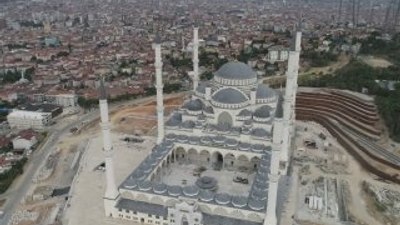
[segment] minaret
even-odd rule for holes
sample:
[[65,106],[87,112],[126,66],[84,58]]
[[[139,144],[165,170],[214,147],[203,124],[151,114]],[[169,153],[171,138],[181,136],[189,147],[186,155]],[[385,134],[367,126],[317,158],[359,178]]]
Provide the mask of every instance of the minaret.
[[106,180],[106,191],[104,197],[105,210],[106,216],[112,216],[112,211],[115,201],[119,194],[117,187],[115,183],[114,171],[113,160],[113,150],[112,143],[110,135],[110,125],[108,113],[108,107],[106,91],[104,85],[104,81],[101,77],[100,84],[100,90],[99,103],[101,120],[100,125],[102,130],[103,138],[103,148],[105,156]]
[[269,184],[267,204],[267,208],[266,215],[263,225],[277,225],[277,216],[276,212],[278,189],[278,184],[280,175],[279,173],[280,153],[282,146],[282,141],[281,137],[283,130],[284,126],[283,119],[283,99],[280,95],[279,98],[275,116],[273,131],[271,161],[269,179]]
[[162,72],[162,68],[161,47],[161,40],[159,36],[157,35],[155,39],[154,47],[155,53],[155,63],[156,83],[155,88],[156,86],[157,98],[157,104],[158,132],[157,143],[160,144],[164,138],[164,114],[163,97],[163,93]]
[[289,149],[291,145],[291,138],[294,131],[295,109],[295,102],[297,89],[297,85],[299,65],[300,58],[301,44],[301,38],[302,34],[300,30],[298,30],[295,35],[294,50],[289,52],[288,64],[288,68],[286,74],[287,76],[285,92],[283,112],[283,127],[282,142],[281,161],[287,163],[289,159]]
[[180,50],[184,53],[186,49],[185,46],[185,40],[183,34],[181,38],[182,40],[181,39],[182,45],[182,49]]
[[198,33],[199,28],[197,24],[195,22],[194,26],[193,35],[193,89],[195,92],[198,86],[199,78],[199,65],[198,50],[199,46]]

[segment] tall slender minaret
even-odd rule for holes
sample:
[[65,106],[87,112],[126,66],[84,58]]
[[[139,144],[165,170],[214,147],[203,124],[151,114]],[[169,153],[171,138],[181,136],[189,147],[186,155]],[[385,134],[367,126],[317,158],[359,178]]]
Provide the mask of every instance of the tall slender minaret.
[[280,153],[282,146],[282,141],[281,137],[283,130],[284,126],[283,119],[283,99],[280,95],[279,98],[275,116],[273,131],[271,161],[269,179],[268,197],[267,202],[267,207],[266,216],[263,225],[277,225],[277,216],[276,212],[278,189],[278,184],[280,175],[279,173]]
[[102,130],[103,138],[103,148],[105,156],[106,180],[106,189],[104,197],[104,203],[106,216],[112,216],[112,210],[114,205],[113,205],[119,194],[115,181],[114,173],[113,156],[113,150],[112,143],[110,135],[110,125],[108,113],[108,107],[106,91],[104,85],[104,81],[101,77],[100,84],[99,103],[101,120],[100,125]]
[[193,89],[195,92],[198,86],[199,78],[199,65],[198,50],[199,46],[198,33],[199,28],[197,23],[194,24],[193,37]]
[[155,63],[156,83],[155,88],[156,86],[157,98],[157,117],[158,121],[157,125],[158,129],[157,143],[159,144],[163,141],[164,137],[164,114],[163,97],[163,93],[162,72],[162,68],[161,47],[161,39],[157,33],[154,44],[155,56]]
[[182,44],[182,48],[181,51],[184,52],[185,52],[186,48],[185,47],[185,40],[183,34],[181,38],[182,40],[181,39]]
[[302,34],[299,28],[296,32],[295,37],[294,49],[289,52],[288,67],[286,75],[287,75],[286,86],[285,90],[283,118],[283,129],[282,142],[281,161],[286,163],[286,170],[287,168],[287,163],[289,159],[289,151],[291,144],[291,138],[294,132],[295,108],[295,102],[296,98],[298,74],[300,58],[301,44],[301,40]]

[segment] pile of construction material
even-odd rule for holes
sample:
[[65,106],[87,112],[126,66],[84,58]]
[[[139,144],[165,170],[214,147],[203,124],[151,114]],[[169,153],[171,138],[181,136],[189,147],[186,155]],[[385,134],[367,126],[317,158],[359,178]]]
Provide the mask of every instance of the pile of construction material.
[[400,191],[390,190],[383,187],[378,187],[369,183],[365,182],[363,184],[363,188],[366,192],[372,196],[375,202],[375,206],[377,210],[381,213],[382,213],[390,220],[396,221],[400,221]]
[[39,172],[36,176],[34,180],[37,183],[43,181],[47,179],[52,175],[56,165],[58,165],[57,164],[60,154],[58,149],[57,151],[49,156]]
[[19,210],[14,213],[9,223],[9,225],[14,225],[19,224],[25,221],[29,221],[36,222],[39,217],[39,213],[37,212],[33,212],[25,210]]

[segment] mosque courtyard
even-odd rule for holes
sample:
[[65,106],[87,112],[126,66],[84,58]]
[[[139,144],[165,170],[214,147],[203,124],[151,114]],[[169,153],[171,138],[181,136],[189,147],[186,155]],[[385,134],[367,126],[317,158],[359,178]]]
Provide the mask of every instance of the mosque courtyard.
[[[254,180],[255,176],[255,171],[239,171],[232,168],[228,168],[217,170],[209,166],[200,166],[193,164],[187,164],[179,163],[177,164],[171,164],[169,168],[164,172],[161,178],[162,182],[168,185],[177,185],[181,186],[190,185],[196,185],[196,181],[201,177],[207,177],[214,178],[216,182],[216,186],[214,191],[217,193],[228,193],[233,195],[248,196],[250,192],[251,186]],[[155,181],[160,181],[160,178],[155,178]],[[247,182],[239,179],[247,179]]]

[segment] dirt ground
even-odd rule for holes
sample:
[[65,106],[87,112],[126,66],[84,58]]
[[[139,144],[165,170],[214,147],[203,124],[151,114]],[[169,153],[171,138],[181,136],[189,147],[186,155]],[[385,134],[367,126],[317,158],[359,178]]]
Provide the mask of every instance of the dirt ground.
[[314,73],[317,74],[321,74],[325,75],[326,74],[330,74],[346,65],[347,65],[350,60],[350,57],[345,55],[341,55],[338,57],[338,61],[331,64],[325,67],[313,67],[299,74],[299,76],[306,74],[310,74]]
[[385,59],[372,56],[365,56],[367,57],[362,57],[362,60],[369,65],[376,68],[386,68],[394,64]]
[[50,203],[46,203],[48,204],[40,204],[23,207],[23,209],[29,212],[35,212],[39,214],[37,220],[34,221],[30,220],[24,220],[20,221],[17,225],[35,225],[39,224],[44,221],[54,207],[54,204]]
[[[142,105],[129,106],[121,108],[110,116],[110,120],[113,126],[113,131],[130,134],[148,135],[152,128],[157,125],[156,108],[156,103],[157,102],[153,101]],[[184,97],[180,96],[178,97],[170,98],[164,100],[165,116],[169,115],[172,111],[182,105]]]

